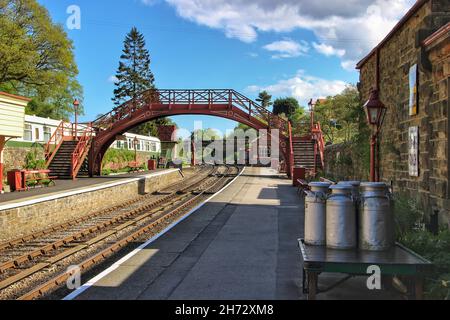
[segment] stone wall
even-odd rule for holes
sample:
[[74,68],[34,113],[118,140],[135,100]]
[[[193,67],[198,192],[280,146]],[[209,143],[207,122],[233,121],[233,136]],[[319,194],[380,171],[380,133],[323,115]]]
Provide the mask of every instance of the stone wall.
[[44,150],[41,148],[37,148],[35,149],[26,147],[11,147],[7,146],[3,153],[3,159],[5,167],[4,170],[4,177],[6,177],[6,173],[11,170],[16,169],[24,169],[26,165],[26,155],[31,151],[36,150],[38,159],[44,159]]
[[[425,35],[429,35],[450,20],[450,3],[446,0],[428,0],[380,49],[380,98],[388,109],[381,134],[381,177],[383,181],[392,182],[396,190],[404,190],[421,203],[427,215],[438,213],[441,223],[450,223],[448,142],[449,80],[449,43],[442,48],[435,48],[425,53],[422,44]],[[368,99],[371,88],[375,86],[376,70],[376,53],[361,68],[359,87],[363,104]],[[419,126],[419,177],[409,176],[408,155],[409,150],[408,133],[411,126]],[[419,86],[418,93],[419,97],[418,114],[414,116],[409,116],[409,69],[416,63],[419,68],[418,82]],[[427,66],[431,61],[432,69]]]
[[367,155],[357,155],[361,152],[356,152],[356,145],[349,142],[331,145],[330,145],[325,148],[324,158],[326,158],[324,172],[324,176],[329,179],[336,181],[350,180],[365,181],[369,181],[369,172],[368,159],[363,159],[363,157],[367,158]]
[[6,204],[0,204],[0,237],[0,241],[16,238],[22,235],[26,235],[49,227],[55,225],[99,211],[135,198],[144,193],[152,193],[164,187],[182,180],[179,170],[172,170],[171,172],[156,176],[148,176],[137,180],[114,186],[104,188],[97,190],[83,192],[73,195],[61,197],[54,199],[20,207],[16,206],[10,209],[2,209]]

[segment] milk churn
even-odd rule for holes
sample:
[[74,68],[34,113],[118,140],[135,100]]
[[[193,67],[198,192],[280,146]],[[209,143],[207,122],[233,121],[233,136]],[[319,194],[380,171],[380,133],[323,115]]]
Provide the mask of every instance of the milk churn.
[[358,243],[359,237],[358,239],[359,229],[359,206],[360,194],[359,189],[361,182],[359,181],[342,181],[337,184],[346,184],[351,186],[352,188],[352,195],[355,207],[355,221],[356,239],[356,243]]
[[337,184],[346,184],[352,186],[352,195],[355,202],[356,202],[359,200],[360,192],[359,194],[359,189],[361,182],[359,181],[342,181]]
[[323,182],[313,182],[309,184],[311,190],[306,192],[307,194],[305,198],[305,244],[323,246],[326,244],[326,198],[331,184]]
[[356,248],[357,244],[356,237],[356,219],[355,206],[352,194],[352,186],[345,184],[339,184],[330,187],[332,194],[328,197],[326,207],[327,212],[326,217],[326,241],[327,247],[335,249],[351,249]]
[[364,183],[360,186],[362,191],[361,196],[359,214],[359,247],[364,250],[381,251],[391,248],[395,243],[394,218],[393,214],[391,196],[385,183]]

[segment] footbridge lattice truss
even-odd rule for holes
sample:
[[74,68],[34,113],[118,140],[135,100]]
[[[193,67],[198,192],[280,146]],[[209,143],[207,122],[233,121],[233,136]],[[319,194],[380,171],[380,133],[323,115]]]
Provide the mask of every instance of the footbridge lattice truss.
[[[207,115],[221,117],[239,122],[257,130],[267,128],[269,136],[273,130],[278,129],[279,133],[279,143],[280,153],[287,173],[291,175],[294,162],[294,147],[291,126],[288,121],[276,115],[245,96],[231,89],[152,89],[143,92],[134,98],[113,109],[108,113],[100,117],[88,126],[88,132],[80,134],[83,138],[74,139],[79,141],[72,155],[72,169],[71,176],[75,179],[86,157],[88,161],[88,171],[91,176],[101,174],[101,162],[106,151],[118,136],[143,123],[163,117],[179,115]],[[51,140],[57,147],[49,148],[50,152],[47,155],[48,164],[53,160],[63,142],[57,142],[59,133]],[[64,130],[59,130],[62,132],[64,138]]]

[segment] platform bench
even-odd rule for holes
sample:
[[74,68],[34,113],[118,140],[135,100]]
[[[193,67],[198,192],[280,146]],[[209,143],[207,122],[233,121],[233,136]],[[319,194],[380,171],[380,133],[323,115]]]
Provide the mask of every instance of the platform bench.
[[[37,186],[55,186],[55,181],[58,177],[50,175],[51,171],[49,170],[25,170],[24,172],[23,170],[24,180],[24,185],[25,185],[27,189],[36,187]],[[32,181],[36,182],[35,184],[31,185],[27,182],[34,182]],[[48,184],[43,182],[48,181]]]

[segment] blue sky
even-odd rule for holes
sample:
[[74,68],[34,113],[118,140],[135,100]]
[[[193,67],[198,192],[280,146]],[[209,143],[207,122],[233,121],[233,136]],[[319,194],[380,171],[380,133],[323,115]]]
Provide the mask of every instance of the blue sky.
[[[79,81],[84,89],[85,122],[93,119],[99,114],[108,112],[112,107],[111,99],[114,85],[110,78],[115,74],[126,34],[134,25],[144,34],[152,60],[152,68],[158,88],[232,88],[254,99],[260,90],[267,89],[274,97],[295,96],[304,106],[310,98],[318,98],[337,93],[343,89],[347,83],[356,83],[359,77],[353,66],[378,43],[412,4],[414,0],[317,0],[313,2],[302,0],[218,0],[214,1],[202,0],[94,0],[37,0],[48,9],[53,20],[65,26],[68,35],[74,42],[76,59],[79,69]],[[222,130],[231,129],[235,126],[234,122],[212,117],[177,116],[173,118],[182,128],[193,129],[193,120],[203,120],[204,126]],[[81,11],[81,30],[68,30],[65,23],[69,16],[66,11],[70,5],[78,5]]]

